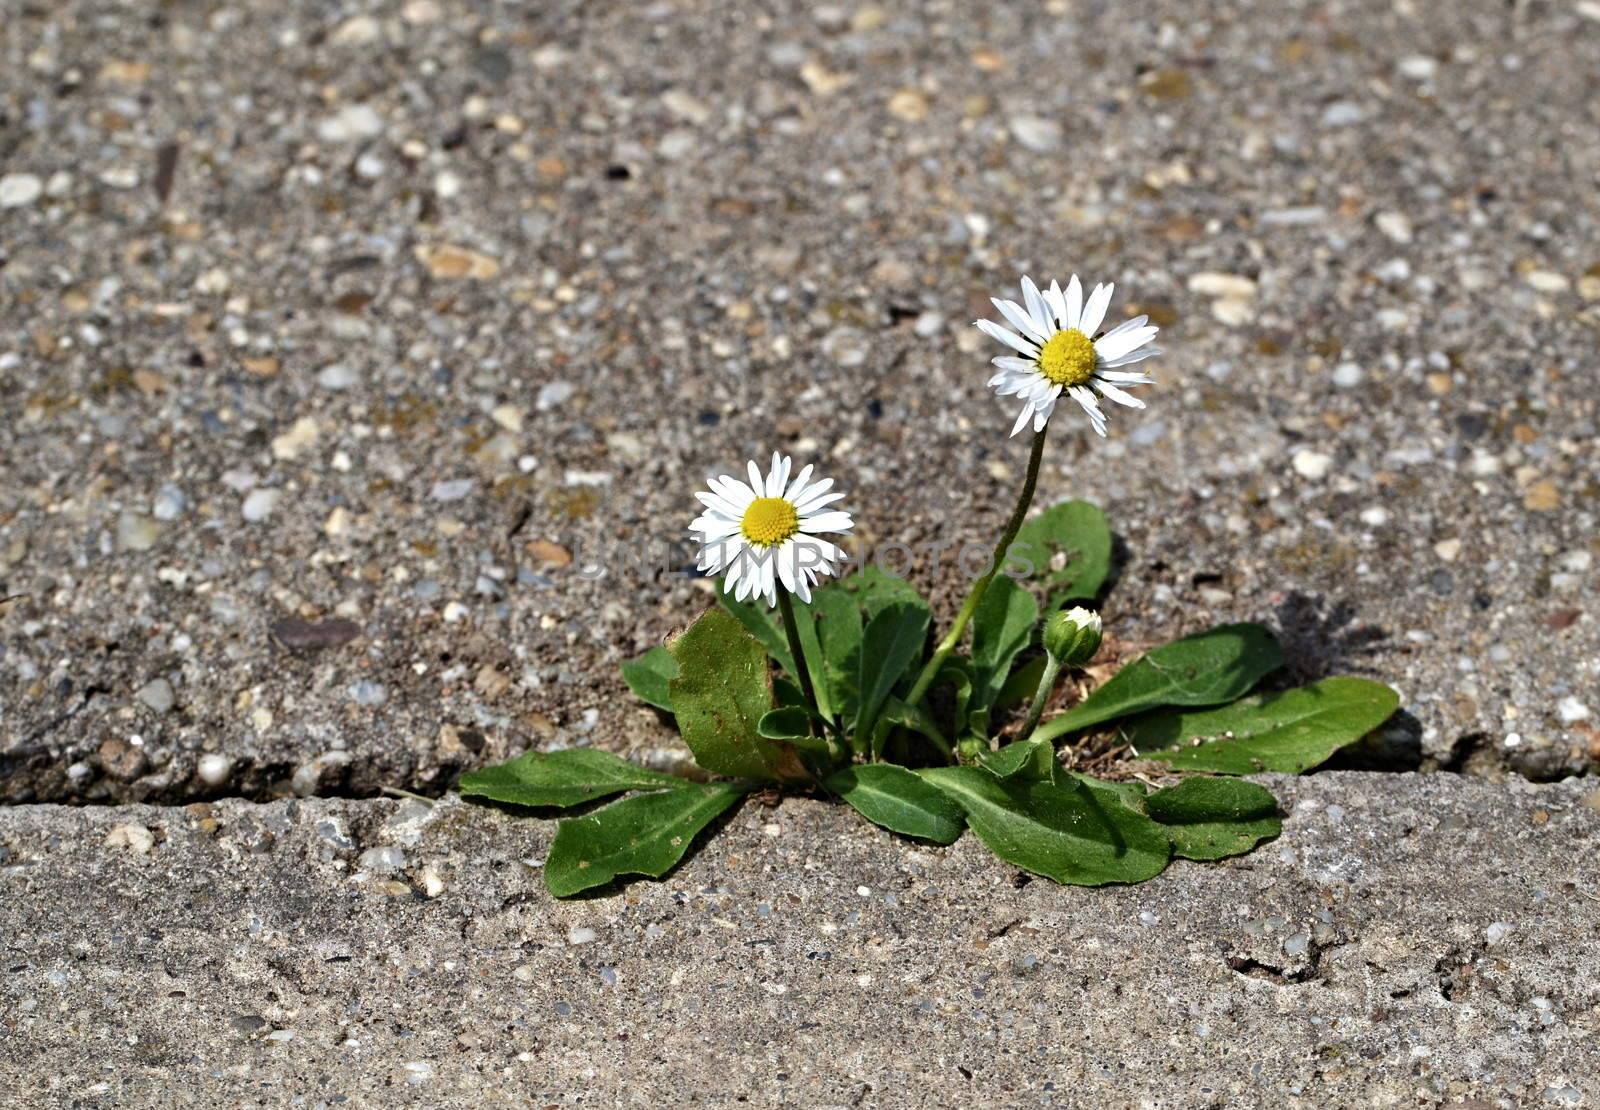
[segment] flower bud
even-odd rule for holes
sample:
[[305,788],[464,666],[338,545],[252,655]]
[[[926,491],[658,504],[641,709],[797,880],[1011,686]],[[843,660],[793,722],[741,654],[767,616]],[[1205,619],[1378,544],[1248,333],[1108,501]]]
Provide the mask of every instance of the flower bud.
[[1087,663],[1095,655],[1102,641],[1102,621],[1099,614],[1080,607],[1054,613],[1047,621],[1043,633],[1043,646],[1053,661],[1063,666],[1074,667]]

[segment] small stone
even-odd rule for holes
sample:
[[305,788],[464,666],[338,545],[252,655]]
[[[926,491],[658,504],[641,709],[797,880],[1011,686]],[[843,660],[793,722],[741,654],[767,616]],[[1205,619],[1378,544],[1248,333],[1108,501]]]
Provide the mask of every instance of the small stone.
[[333,774],[348,765],[352,758],[347,751],[327,751],[297,768],[291,778],[291,788],[297,796],[306,797],[314,795]]
[[1547,512],[1559,509],[1561,501],[1559,489],[1553,481],[1543,480],[1533,484],[1524,496],[1524,505],[1528,510]]
[[595,929],[585,926],[574,926],[568,929],[567,940],[569,945],[578,946],[594,942],[598,938]]
[[1573,696],[1568,696],[1557,704],[1557,715],[1564,724],[1571,724],[1589,719],[1591,715],[1591,710],[1586,704]]
[[187,500],[182,490],[174,484],[168,483],[161,487],[152,503],[152,515],[158,520],[165,522],[175,520],[182,516],[187,508]]
[[1235,327],[1248,323],[1254,316],[1254,302],[1247,298],[1229,296],[1216,299],[1212,302],[1211,309],[1213,317],[1225,325]]
[[134,697],[157,714],[165,714],[175,706],[175,694],[169,682],[163,678],[156,678],[135,691]]
[[140,855],[150,854],[155,844],[154,834],[145,826],[133,823],[115,825],[108,833],[105,840],[106,847],[127,850]]
[[514,405],[508,404],[503,404],[492,410],[491,417],[497,425],[509,432],[520,433],[524,426],[524,417],[522,409]]
[[560,544],[545,540],[532,540],[527,547],[534,561],[549,566],[565,567],[572,563],[572,553]]
[[351,700],[362,706],[374,707],[384,705],[388,698],[388,691],[383,685],[369,680],[361,680],[349,685],[347,693]]
[[1340,363],[1332,375],[1335,386],[1346,389],[1354,388],[1360,385],[1364,379],[1364,372],[1360,366],[1351,362]]
[[132,782],[142,774],[147,764],[143,748],[117,736],[112,736],[103,741],[97,750],[96,755],[102,772],[122,782]]
[[889,113],[908,122],[921,122],[927,118],[929,105],[927,99],[918,89],[907,88],[899,91],[890,97],[887,106]]
[[1529,286],[1540,292],[1553,294],[1567,291],[1571,284],[1568,278],[1559,273],[1546,270],[1533,270],[1525,275],[1525,280]]
[[255,523],[265,520],[273,512],[282,492],[275,489],[258,489],[251,492],[245,499],[242,506],[242,515],[247,522]]
[[423,892],[429,899],[436,898],[445,891],[445,882],[432,865],[425,866],[419,876]]
[[1497,921],[1490,924],[1485,931],[1485,940],[1487,945],[1494,946],[1498,944],[1514,931],[1514,925]]
[[468,248],[448,244],[444,245],[418,245],[414,250],[414,255],[427,269],[432,276],[443,279],[455,279],[486,280],[496,277],[500,271],[500,264],[495,258]]
[[1340,101],[1330,104],[1323,112],[1321,118],[1322,125],[1326,127],[1335,127],[1352,125],[1361,122],[1365,117],[1365,113],[1360,106],[1350,102]]
[[673,115],[692,124],[704,124],[711,118],[712,112],[710,108],[685,90],[679,89],[669,89],[661,95],[662,105]]
[[353,368],[344,364],[336,363],[323,368],[317,375],[318,384],[329,390],[344,390],[356,385],[360,379],[359,375]]
[[669,160],[678,160],[692,153],[698,145],[698,138],[693,130],[680,128],[672,130],[663,135],[656,147],[658,155]]
[[353,621],[345,618],[333,618],[317,622],[291,617],[276,621],[268,628],[272,636],[292,651],[313,651],[342,646],[358,638],[362,632],[360,626]]
[[430,492],[431,498],[435,501],[448,503],[463,500],[474,492],[477,484],[474,479],[466,478],[441,481],[434,484]]
[[1400,212],[1389,211],[1378,214],[1375,218],[1375,224],[1382,233],[1396,243],[1409,244],[1413,239],[1413,229],[1409,218]]
[[1311,481],[1319,481],[1326,477],[1334,462],[1331,456],[1308,449],[1302,449],[1293,455],[1292,464],[1297,473]]
[[1397,67],[1400,73],[1407,78],[1418,81],[1426,81],[1435,76],[1438,68],[1438,63],[1434,58],[1424,55],[1408,55],[1400,60]]
[[294,423],[288,431],[274,438],[271,444],[271,449],[275,458],[282,460],[292,460],[298,457],[304,449],[315,443],[319,435],[319,427],[315,419],[308,417],[302,417]]
[[1062,137],[1061,125],[1055,121],[1032,115],[1014,116],[1008,120],[1009,130],[1018,143],[1033,152],[1046,153],[1059,147]]
[[201,756],[197,763],[196,772],[202,783],[211,788],[218,788],[226,784],[232,776],[234,765],[233,759],[225,755],[213,753]]
[[383,119],[376,110],[366,104],[351,104],[345,106],[333,115],[323,120],[318,126],[318,135],[324,142],[341,143],[375,138],[384,133],[385,127]]
[[1190,291],[1204,296],[1219,297],[1252,298],[1256,294],[1257,284],[1245,276],[1214,271],[1203,271],[1191,275],[1187,281],[1187,287]]
[[1390,285],[1399,285],[1409,280],[1412,274],[1412,269],[1408,260],[1398,257],[1389,260],[1374,269],[1373,274],[1381,281]]
[[130,511],[125,511],[119,515],[117,523],[117,544],[120,549],[127,551],[146,551],[155,545],[160,535],[160,526],[149,517]]
[[537,411],[544,412],[560,406],[570,399],[575,393],[575,386],[571,383],[564,381],[555,381],[542,386],[536,396],[535,405]]
[[0,208],[18,208],[34,203],[43,192],[43,184],[37,176],[25,173],[0,176]]
[[363,14],[348,19],[337,27],[328,37],[328,43],[337,46],[359,46],[371,44],[378,39],[380,32],[380,25],[374,17]]
[[1446,562],[1454,562],[1458,557],[1462,548],[1462,541],[1456,537],[1438,542],[1434,546],[1434,551],[1439,558]]
[[1380,506],[1373,506],[1361,511],[1360,518],[1363,523],[1371,527],[1380,527],[1388,523],[1390,518],[1388,510]]
[[388,874],[404,869],[406,865],[405,854],[401,848],[391,845],[370,848],[362,852],[357,861],[360,867],[375,874]]
[[213,268],[204,272],[197,280],[195,286],[197,292],[207,295],[221,295],[226,293],[231,286],[231,278],[227,271],[220,268]]
[[342,506],[337,506],[329,514],[324,523],[323,528],[325,534],[332,539],[344,535],[348,532],[352,522],[352,517],[348,510]]

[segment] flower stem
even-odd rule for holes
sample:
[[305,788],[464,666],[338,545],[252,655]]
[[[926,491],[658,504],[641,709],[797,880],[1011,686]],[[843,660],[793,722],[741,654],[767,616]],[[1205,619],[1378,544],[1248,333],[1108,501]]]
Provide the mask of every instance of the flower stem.
[[791,599],[781,587],[778,591],[778,603],[796,673],[809,714],[811,733],[817,735],[816,720],[821,718],[811,677],[805,659]]
[[995,549],[988,572],[974,583],[953,625],[919,675],[904,703],[909,707],[917,706],[932,684],[946,661],[960,641],[992,581],[1000,571],[1008,549],[1019,532],[1033,497],[1041,464],[1047,427],[1035,433],[1025,480],[1016,505]]
[[1061,662],[1055,658],[1047,655],[1044,668],[1025,723],[1018,735],[1021,740],[1026,741],[1032,738],[1061,669]]

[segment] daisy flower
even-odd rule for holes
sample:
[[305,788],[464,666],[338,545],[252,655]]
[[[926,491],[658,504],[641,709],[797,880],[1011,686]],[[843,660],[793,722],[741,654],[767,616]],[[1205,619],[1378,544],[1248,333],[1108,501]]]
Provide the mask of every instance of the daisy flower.
[[1097,336],[1113,294],[1113,284],[1098,284],[1085,302],[1080,281],[1074,274],[1064,292],[1056,281],[1043,293],[1026,275],[1021,280],[1024,304],[992,298],[992,302],[1016,332],[988,320],[975,321],[976,326],[1018,353],[991,360],[1000,371],[987,383],[1001,396],[1018,395],[1025,403],[1011,434],[1016,435],[1032,421],[1035,432],[1043,431],[1060,396],[1067,393],[1088,414],[1095,432],[1104,438],[1106,420],[1095,394],[1131,408],[1145,408],[1145,403],[1126,392],[1122,386],[1150,384],[1152,377],[1125,368],[1160,353],[1160,349],[1149,345],[1159,328],[1147,325],[1147,316],[1132,318]]
[[769,607],[776,605],[779,587],[808,603],[817,578],[835,574],[845,555],[839,547],[819,537],[824,533],[846,533],[854,526],[850,513],[826,508],[845,495],[831,492],[833,479],[812,481],[813,467],[807,464],[791,481],[791,459],[774,452],[770,468],[764,478],[756,462],[748,462],[748,483],[727,475],[708,481],[709,491],[694,494],[706,510],[691,523],[690,533],[701,546],[697,568],[716,576],[727,571],[723,589],[739,601],[761,596]]

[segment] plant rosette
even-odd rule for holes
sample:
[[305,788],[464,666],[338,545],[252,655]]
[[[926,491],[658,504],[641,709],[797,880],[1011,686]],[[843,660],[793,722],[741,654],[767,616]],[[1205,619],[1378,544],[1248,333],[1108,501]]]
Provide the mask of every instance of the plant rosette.
[[[635,876],[662,877],[681,861],[702,834],[752,792],[778,790],[836,799],[893,835],[950,845],[968,829],[1002,861],[1077,886],[1140,882],[1160,874],[1173,858],[1208,861],[1248,852],[1282,829],[1276,801],[1266,788],[1239,776],[1309,771],[1380,726],[1399,705],[1395,690],[1370,680],[1339,676],[1289,690],[1269,685],[1285,661],[1273,633],[1256,623],[1229,624],[1184,637],[1135,657],[1074,705],[1047,717],[1065,678],[1091,662],[1104,635],[1096,604],[1111,573],[1111,534],[1102,510],[1084,501],[1065,501],[1029,518],[1049,421],[1059,396],[1070,396],[1102,437],[1107,425],[1095,397],[1143,408],[1124,388],[1152,380],[1126,368],[1153,355],[1155,329],[1139,316],[1102,331],[1113,287],[1098,285],[1086,300],[1077,277],[1043,291],[1024,277],[1022,303],[994,301],[1010,328],[982,320],[978,326],[1010,347],[990,385],[1025,402],[1013,434],[1032,424],[1034,435],[1026,477],[991,558],[944,635],[934,639],[931,607],[910,583],[870,565],[840,577],[850,558],[838,542],[855,524],[830,480],[775,453],[766,472],[750,462],[745,479],[721,475],[696,495],[703,509],[689,527],[700,549],[698,569],[721,578],[718,601],[681,633],[621,667],[633,694],[671,719],[710,784],[665,775],[591,748],[530,753],[462,776],[463,796],[538,811],[565,810],[544,865],[546,886],[562,898]],[[1063,767],[1056,745],[1113,732],[1132,754],[1178,778],[1170,787],[1097,779]]]

